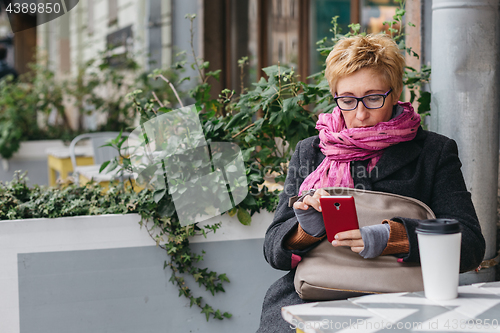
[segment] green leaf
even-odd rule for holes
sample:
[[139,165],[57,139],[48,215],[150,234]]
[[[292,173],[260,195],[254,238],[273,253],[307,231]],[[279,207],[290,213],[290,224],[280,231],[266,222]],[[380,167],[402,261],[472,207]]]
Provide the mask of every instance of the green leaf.
[[245,209],[239,208],[237,214],[238,220],[244,225],[250,225],[251,223],[251,217],[249,213]]
[[420,96],[418,99],[419,104],[418,109],[418,113],[421,114],[422,114],[430,110],[431,98],[431,94],[430,92],[422,91],[420,92]]
[[268,77],[270,77],[278,75],[279,69],[277,65],[271,65],[273,66],[266,67],[262,69]]
[[257,155],[260,157],[258,158],[264,159],[268,158],[271,154],[271,150],[267,147],[264,148],[260,150],[262,151],[259,151]]
[[416,94],[414,90],[410,90],[410,103],[413,103],[416,97]]
[[279,111],[277,111],[272,114],[269,120],[270,123],[276,126],[280,124],[282,122],[283,116],[283,112]]
[[213,314],[214,312],[213,308],[207,304],[202,308],[201,314],[202,313],[204,313],[206,316],[207,323],[209,320],[210,314]]
[[223,274],[221,274],[218,276],[219,280],[223,281],[224,282],[228,282],[229,284],[230,280],[227,277],[225,273]]
[[220,310],[216,310],[214,314],[214,318],[216,319],[223,320],[223,318],[221,314]]
[[232,209],[228,211],[228,215],[232,217],[237,213],[237,209],[238,208],[234,207]]
[[118,167],[119,167],[119,164],[116,159],[115,160],[111,160],[109,165],[107,169],[107,172],[110,172],[114,170]]
[[208,77],[211,76],[215,78],[217,80],[219,80],[221,71],[220,69],[215,71],[210,71],[206,73],[207,78]]
[[294,110],[300,110],[301,108],[298,104],[298,102],[302,99],[298,96],[290,98],[284,100],[283,105],[283,111],[286,112]]
[[163,198],[166,193],[166,189],[164,188],[159,190],[158,190],[154,192],[153,197],[154,201],[157,203]]
[[[257,205],[257,202],[255,200],[254,196],[253,196],[249,193],[245,198],[242,203],[249,206],[253,206]],[[261,179],[263,179],[260,176],[258,177]]]
[[166,202],[164,201],[160,201],[160,204],[158,208],[158,213],[160,216],[171,217],[175,212],[175,206],[173,202],[171,201]]
[[244,140],[248,143],[250,143],[256,140],[256,137],[251,133],[247,133],[249,134],[245,135]]
[[255,147],[253,147],[243,150],[242,151],[243,160],[246,162],[250,159],[251,154],[255,149]]
[[99,174],[100,173],[109,165],[111,161],[108,161],[104,162],[101,166],[99,170]]
[[168,254],[176,253],[177,251],[177,247],[173,246],[171,246],[167,251]]
[[234,126],[240,122],[241,122],[245,121],[248,116],[249,116],[248,113],[240,111],[240,112],[233,116],[233,117],[230,121],[225,127],[224,129],[227,130],[231,129]]
[[252,130],[255,131],[260,131],[262,127],[265,122],[265,118],[261,118],[257,120],[253,123],[255,124]]

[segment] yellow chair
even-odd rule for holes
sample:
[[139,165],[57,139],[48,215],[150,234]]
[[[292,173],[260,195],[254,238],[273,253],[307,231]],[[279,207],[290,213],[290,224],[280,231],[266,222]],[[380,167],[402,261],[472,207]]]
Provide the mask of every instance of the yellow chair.
[[[70,173],[73,172],[73,168],[70,157],[69,150],[68,148],[47,148],[48,162],[48,174],[49,186],[55,186],[56,184],[57,174],[59,174],[59,178],[65,181]],[[75,147],[75,157],[77,165],[93,165],[94,163],[93,153],[91,147]]]

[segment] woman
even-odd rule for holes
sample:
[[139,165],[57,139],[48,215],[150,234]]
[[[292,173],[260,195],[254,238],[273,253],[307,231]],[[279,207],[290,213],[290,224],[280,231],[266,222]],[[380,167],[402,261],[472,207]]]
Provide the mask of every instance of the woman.
[[[273,268],[290,271],[270,287],[264,301],[259,332],[291,332],[290,325],[281,318],[281,307],[305,302],[295,293],[294,282],[295,268],[303,256],[325,237],[319,197],[328,193],[320,188],[335,186],[347,187],[393,193],[418,199],[428,205],[437,217],[458,219],[462,229],[461,260],[460,267],[461,273],[476,268],[484,257],[485,243],[471,199],[464,182],[456,143],[449,138],[423,130],[420,126],[420,117],[409,104],[398,101],[403,88],[402,80],[405,62],[395,42],[387,35],[369,35],[347,38],[338,42],[326,60],[326,76],[337,106],[331,114],[320,114],[316,127],[320,134],[298,143],[289,165],[289,171],[273,222],[267,230],[264,245],[265,258]],[[394,217],[390,222],[337,234],[331,246],[346,246],[363,257],[370,258],[382,255],[394,255],[404,262],[419,262],[419,255],[415,229],[419,220]],[[301,194],[305,194],[289,208],[289,199]]]

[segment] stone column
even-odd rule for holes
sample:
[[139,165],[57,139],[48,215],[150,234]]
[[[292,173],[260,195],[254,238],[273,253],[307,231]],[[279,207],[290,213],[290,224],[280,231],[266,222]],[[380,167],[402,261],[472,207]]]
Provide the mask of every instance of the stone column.
[[[493,258],[496,254],[497,188],[498,178],[499,136],[498,113],[499,109],[499,14],[499,4],[497,0],[434,0],[432,10],[432,71],[431,84],[432,96],[431,129],[456,140],[459,148],[459,155],[463,164],[462,169],[468,190],[472,193],[472,197],[487,245],[485,259]],[[483,281],[490,281],[494,279],[494,268],[481,270],[478,275],[473,272],[467,274],[461,282],[469,283]]]

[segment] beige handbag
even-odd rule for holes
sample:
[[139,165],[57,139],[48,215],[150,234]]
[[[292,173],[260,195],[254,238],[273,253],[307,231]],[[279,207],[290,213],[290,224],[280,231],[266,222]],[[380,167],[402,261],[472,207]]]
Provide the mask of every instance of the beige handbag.
[[[303,300],[332,300],[377,293],[423,291],[423,284],[421,270],[419,264],[398,262],[396,257],[390,255],[369,259],[364,259],[358,254],[351,251],[349,247],[334,247],[325,239],[316,247],[307,253],[298,265],[296,270],[294,282],[296,291]],[[353,195],[355,202],[360,228],[369,225],[380,224],[383,220],[397,217],[402,217],[418,219],[434,219],[435,215],[430,208],[419,200],[395,194],[346,188],[324,188],[332,195]]]

